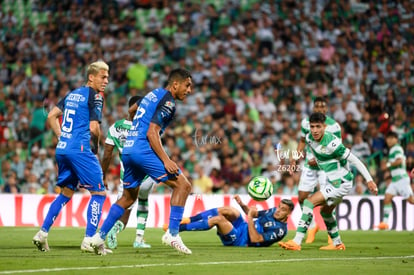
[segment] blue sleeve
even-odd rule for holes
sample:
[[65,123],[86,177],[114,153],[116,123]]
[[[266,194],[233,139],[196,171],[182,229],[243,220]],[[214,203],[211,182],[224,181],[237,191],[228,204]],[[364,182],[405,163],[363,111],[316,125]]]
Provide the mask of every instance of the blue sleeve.
[[170,97],[169,97],[167,93],[158,103],[158,104],[157,108],[151,120],[151,122],[156,124],[160,126],[164,130],[172,120],[174,116],[175,110],[175,104],[174,99]]
[[101,124],[102,116],[103,98],[101,94],[95,92],[93,89],[89,88],[89,96],[88,100],[89,114],[89,120],[92,121],[97,121]]
[[58,102],[56,106],[57,107],[62,111],[64,111],[65,103],[66,96]]

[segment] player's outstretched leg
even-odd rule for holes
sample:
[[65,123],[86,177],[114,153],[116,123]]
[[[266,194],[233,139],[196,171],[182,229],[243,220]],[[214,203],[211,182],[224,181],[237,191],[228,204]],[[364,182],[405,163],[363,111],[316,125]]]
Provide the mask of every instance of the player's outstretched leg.
[[55,199],[52,203],[42,225],[41,230],[39,230],[33,238],[32,242],[38,249],[40,251],[44,252],[49,251],[49,246],[47,241],[48,233],[56,218],[59,214],[61,210],[67,203],[72,197],[66,196],[61,193]]
[[328,233],[331,238],[333,242],[333,244],[329,244],[326,246],[320,247],[320,250],[346,250],[345,246],[342,242],[339,233],[336,217],[335,216],[333,211],[329,213],[329,209],[327,212],[323,211],[328,209],[327,205],[323,207],[325,208],[322,208],[320,213],[324,220]]
[[111,207],[107,217],[102,226],[99,232],[96,233],[92,238],[90,242],[91,247],[94,249],[95,254],[100,255],[106,255],[107,253],[105,250],[105,240],[108,233],[123,214],[125,210],[124,208],[119,205],[115,203]]
[[169,228],[165,233],[162,238],[162,243],[163,243],[172,247],[178,251],[185,254],[192,254],[192,251],[184,245],[179,234],[179,229],[180,223],[182,219],[184,210],[184,206],[188,196],[191,191],[192,186],[186,177],[182,173],[174,180],[167,180],[166,184],[173,188],[173,192],[171,198],[171,209],[169,221]]
[[301,244],[308,228],[313,217],[313,213],[314,205],[308,200],[306,198],[303,204],[303,209],[301,219],[299,222],[296,234],[293,240],[290,240],[286,242],[279,242],[278,245],[287,250],[297,250],[297,251],[301,250]]

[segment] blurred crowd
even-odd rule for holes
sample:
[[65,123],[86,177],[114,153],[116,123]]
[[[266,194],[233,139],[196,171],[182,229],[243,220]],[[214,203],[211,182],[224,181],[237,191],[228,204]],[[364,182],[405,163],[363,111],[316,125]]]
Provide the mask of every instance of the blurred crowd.
[[[143,95],[153,88],[164,86],[169,70],[180,65],[192,71],[194,85],[193,94],[177,105],[176,119],[163,136],[166,151],[192,181],[195,193],[246,193],[245,185],[254,175],[265,175],[273,181],[276,194],[296,195],[300,172],[291,175],[280,168],[287,163],[274,152],[277,145],[286,150],[295,150],[299,139],[301,120],[312,113],[313,98],[321,96],[328,99],[329,114],[342,125],[343,143],[366,163],[382,191],[392,179],[385,165],[387,149],[383,137],[389,130],[399,133],[407,158],[407,169],[414,168],[414,145],[413,141],[414,115],[414,0],[379,1],[278,0],[270,1],[243,0],[155,1],[126,0],[108,1],[68,1],[3,0],[0,15],[0,144],[1,169],[0,191],[6,193],[57,193],[55,186],[57,173],[54,156],[55,139],[46,125],[47,112],[69,91],[84,84],[84,67],[99,58],[110,65],[110,83],[105,93],[104,117],[101,126],[104,137],[111,123],[127,116],[127,102],[132,95]],[[110,192],[116,192],[119,184],[119,158],[115,155],[106,178]],[[366,194],[362,178],[357,174],[353,194]],[[169,191],[162,185],[158,185],[155,192],[164,193]]]

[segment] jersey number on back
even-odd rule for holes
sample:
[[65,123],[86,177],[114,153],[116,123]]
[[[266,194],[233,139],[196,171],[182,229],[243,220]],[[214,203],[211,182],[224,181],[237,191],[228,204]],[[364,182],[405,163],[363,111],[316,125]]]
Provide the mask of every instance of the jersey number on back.
[[[137,110],[136,114],[134,118],[135,121],[136,119],[137,124],[134,126],[132,126],[131,130],[134,130],[138,128],[139,123],[139,119],[145,114],[146,110],[144,108],[140,107]],[[135,129],[132,129],[133,128]]]
[[67,132],[71,132],[73,127],[73,116],[75,115],[76,111],[72,109],[65,109],[64,116],[62,124],[62,131]]

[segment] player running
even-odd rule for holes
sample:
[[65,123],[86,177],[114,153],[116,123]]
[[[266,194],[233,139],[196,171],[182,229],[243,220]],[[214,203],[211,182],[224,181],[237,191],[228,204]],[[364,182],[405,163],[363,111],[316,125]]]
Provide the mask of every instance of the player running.
[[[90,244],[90,239],[95,233],[101,217],[102,209],[106,196],[102,170],[97,155],[100,132],[100,125],[102,114],[103,96],[99,93],[103,93],[108,83],[109,69],[108,65],[102,61],[98,61],[89,65],[87,69],[87,84],[68,93],[50,112],[47,119],[49,125],[59,140],[56,149],[56,157],[59,173],[56,185],[61,188],[61,192],[52,203],[41,228],[33,238],[33,242],[40,251],[49,251],[47,239],[49,230],[63,207],[69,202],[78,187],[85,188],[92,194],[88,205],[86,232],[81,247],[81,251],[94,252]],[[63,115],[62,125],[60,127],[59,118]],[[105,253],[112,252],[105,249]]]
[[325,130],[326,126],[326,116],[321,113],[314,113],[309,117],[310,127],[310,132],[306,136],[306,142],[311,149],[317,163],[322,170],[325,171],[327,179],[326,184],[321,186],[321,189],[303,201],[303,212],[294,239],[286,242],[279,242],[280,247],[290,250],[301,250],[301,244],[312,219],[314,207],[322,206],[320,211],[326,225],[329,236],[333,239],[333,244],[319,248],[322,250],[345,250],[345,246],[342,242],[339,234],[337,222],[333,215],[333,211],[337,205],[341,202],[343,197],[348,194],[352,188],[353,174],[350,172],[349,163],[356,167],[365,179],[368,187],[372,193],[377,194],[378,190],[376,185],[364,164],[356,157],[342,143],[340,139]]
[[[306,136],[310,131],[310,127],[309,118],[304,118],[301,123],[301,138],[298,144],[297,152],[303,152],[306,146],[306,156],[304,165],[301,172],[301,175],[298,187],[298,200],[303,211],[303,203],[305,199],[309,197],[310,194],[316,190],[318,182],[320,186],[326,184],[326,173],[320,169],[316,162],[311,150],[306,144]],[[325,131],[326,131],[341,139],[341,127],[335,120],[328,116],[326,116],[326,122],[325,120],[326,127]],[[318,112],[326,115],[327,111],[327,102],[325,98],[321,97],[316,97],[314,100],[313,112]],[[309,228],[306,243],[312,243],[315,238],[315,234],[319,231],[319,227],[312,218]],[[334,217],[336,220],[335,214]]]
[[414,197],[412,189],[410,185],[410,178],[407,172],[406,165],[406,158],[402,147],[398,143],[398,135],[394,132],[389,132],[386,136],[386,143],[389,148],[389,152],[387,166],[391,171],[392,182],[387,188],[385,194],[383,210],[384,208],[384,217],[381,223],[376,227],[381,230],[389,229],[388,221],[390,213],[392,212],[392,198],[395,196],[400,195],[410,203],[414,205]]
[[[110,126],[105,143],[104,152],[104,156],[101,164],[105,180],[105,174],[109,166],[112,156],[113,149],[116,148],[119,153],[121,170],[120,173],[120,185],[118,193],[118,199],[120,199],[123,193],[123,185],[124,167],[122,161],[122,153],[123,147],[132,124],[132,119],[135,114],[136,109],[134,112],[130,113],[130,118],[118,120],[114,124]],[[138,203],[136,215],[137,217],[137,222],[136,237],[132,247],[136,248],[151,248],[151,245],[146,243],[143,238],[148,214],[148,197],[155,182],[149,177],[145,177],[143,182],[141,183],[138,195]],[[110,249],[115,249],[117,246],[117,234],[124,229],[128,222],[131,211],[133,207],[136,203],[135,203],[126,209],[123,215],[115,224],[107,235],[107,244]],[[140,104],[142,97],[137,96],[133,96],[129,101],[129,107]]]
[[137,198],[139,187],[146,174],[157,182],[163,182],[172,188],[171,205],[169,228],[162,238],[162,242],[185,254],[192,254],[191,250],[186,247],[179,235],[179,226],[182,219],[185,204],[192,187],[190,183],[174,161],[172,161],[163,149],[160,136],[173,119],[176,109],[176,100],[183,100],[191,93],[192,83],[192,76],[187,70],[178,68],[171,71],[168,77],[166,88],[158,88],[148,93],[142,100],[139,106],[135,104],[130,108],[137,108],[127,140],[124,145],[122,160],[125,168],[124,177],[124,189],[122,197],[112,206],[108,215],[99,232],[94,235],[91,244],[95,249],[96,254],[105,255],[104,246],[104,241],[109,231],[127,208],[131,206]]
[[266,210],[258,211],[256,207],[249,207],[243,203],[238,195],[235,195],[234,198],[247,216],[247,223],[243,218],[241,213],[236,208],[228,206],[210,209],[191,217],[184,223],[180,225],[180,231],[204,231],[209,230],[215,226],[217,227],[217,234],[225,246],[234,246],[265,247],[270,246],[274,243],[283,239],[287,233],[287,221],[288,217],[292,212],[294,208],[294,204],[291,200],[285,199],[281,200],[279,206]]

